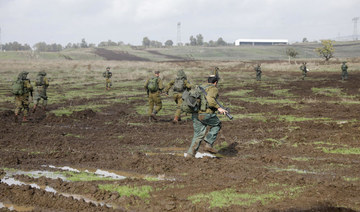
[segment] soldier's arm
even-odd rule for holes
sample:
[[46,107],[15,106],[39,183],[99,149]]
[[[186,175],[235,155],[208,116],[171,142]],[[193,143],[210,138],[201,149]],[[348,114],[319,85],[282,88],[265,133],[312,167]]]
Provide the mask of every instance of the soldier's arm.
[[145,90],[149,89],[147,88],[149,81],[149,79],[147,79],[144,85]]
[[208,106],[211,108],[216,108],[217,110],[220,106],[217,103],[215,99],[218,97],[218,89],[215,87],[213,87],[208,90],[206,98],[208,102]]
[[186,80],[184,80],[184,84],[187,89],[191,89],[191,84]]
[[164,92],[168,93],[172,86],[174,85],[175,81],[176,80],[173,80],[169,82],[164,91]]
[[49,83],[47,78],[45,76],[44,78],[44,82],[46,89],[49,85]]
[[164,89],[163,82],[161,78],[159,78],[158,82],[159,90],[162,91]]

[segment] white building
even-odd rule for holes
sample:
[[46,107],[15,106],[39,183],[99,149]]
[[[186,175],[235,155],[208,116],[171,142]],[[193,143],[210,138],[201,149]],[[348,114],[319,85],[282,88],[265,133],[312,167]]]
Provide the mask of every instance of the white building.
[[286,39],[239,39],[235,41],[235,46],[246,45],[253,45],[251,46],[260,45],[288,45],[288,40]]

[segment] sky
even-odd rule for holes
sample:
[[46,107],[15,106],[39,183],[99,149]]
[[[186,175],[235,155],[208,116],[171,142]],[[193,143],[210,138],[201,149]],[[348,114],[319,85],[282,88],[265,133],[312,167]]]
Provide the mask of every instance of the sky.
[[[0,0],[0,12],[1,44],[15,41],[32,45],[38,42],[57,43],[64,45],[68,43],[80,43],[83,38],[89,43],[97,44],[103,41],[111,40],[117,42],[121,41],[126,44],[141,45],[143,38],[147,37],[151,40],[163,42],[170,40],[177,43],[177,24],[181,22],[181,43],[188,43],[190,36],[202,35],[205,41],[216,40],[220,37],[228,43],[232,43],[237,39],[288,39],[290,43],[299,42],[305,37],[310,41],[325,39],[333,39],[339,36],[348,36],[354,33],[353,17],[360,17],[360,0],[224,0]],[[360,34],[360,25],[357,32]]]

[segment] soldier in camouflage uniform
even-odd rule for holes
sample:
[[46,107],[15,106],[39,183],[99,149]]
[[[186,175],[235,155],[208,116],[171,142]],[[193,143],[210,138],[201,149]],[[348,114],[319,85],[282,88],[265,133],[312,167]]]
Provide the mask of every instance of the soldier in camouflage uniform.
[[[148,113],[149,117],[149,121],[153,120],[157,121],[156,114],[161,110],[162,106],[162,102],[161,99],[160,94],[164,88],[162,80],[160,77],[160,71],[155,71],[155,76],[151,78],[146,80],[144,87],[146,89],[148,96],[149,108]],[[154,110],[154,106],[155,104],[156,108]]]
[[[208,83],[202,86],[205,90],[207,94],[206,98],[207,100],[207,109],[204,111],[199,111],[199,113],[193,113],[192,115],[194,134],[191,145],[187,152],[187,156],[191,157],[195,157],[196,153],[198,150],[203,139],[206,143],[204,150],[211,153],[217,153],[217,150],[213,148],[213,145],[221,128],[221,122],[216,114],[217,111],[222,114],[228,113],[227,111],[219,106],[214,99],[218,98],[218,89],[217,87],[219,78],[217,70],[215,68],[215,75],[210,75],[208,78]],[[207,126],[210,126],[210,129],[206,136],[205,135]]]
[[23,84],[22,89],[22,95],[15,95],[15,106],[16,104],[15,113],[15,120],[17,123],[19,113],[23,110],[23,122],[27,122],[28,120],[27,118],[29,110],[29,98],[30,94],[32,97],[33,88],[29,79],[27,79],[27,76],[29,72],[23,71],[18,76],[18,80],[21,80]]
[[33,111],[31,112],[35,112],[41,99],[43,99],[43,104],[42,106],[45,111],[46,109],[47,103],[47,99],[48,99],[46,91],[49,85],[48,79],[47,79],[46,75],[47,75],[45,71],[40,71],[37,76],[35,83],[36,89],[35,88],[34,104]]
[[348,66],[346,65],[346,61],[344,61],[341,67],[342,71],[342,80],[347,80],[348,78],[348,70],[347,72]]
[[111,79],[112,75],[112,72],[110,72],[110,67],[107,67],[105,72],[103,73],[103,77],[106,78],[106,90],[110,90],[110,89],[112,85]]
[[307,74],[308,70],[306,66],[307,63],[306,62],[302,62],[304,63],[300,66],[300,70],[302,70],[302,80],[304,80]]
[[173,123],[177,124],[180,119],[181,112],[181,108],[180,108],[183,101],[182,98],[182,94],[186,89],[189,90],[191,89],[191,84],[188,82],[187,77],[184,71],[183,70],[179,70],[177,74],[177,76],[175,80],[170,81],[164,91],[166,91],[165,92],[167,96],[169,91],[173,86],[173,98],[175,102],[177,105],[177,109],[174,116]]
[[254,69],[256,72],[256,79],[257,81],[261,81],[261,75],[262,73],[261,68],[261,64],[257,64],[257,65]]

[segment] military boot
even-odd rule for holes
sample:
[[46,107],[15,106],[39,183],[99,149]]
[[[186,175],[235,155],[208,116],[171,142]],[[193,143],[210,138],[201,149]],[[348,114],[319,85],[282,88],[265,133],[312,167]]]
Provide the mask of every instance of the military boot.
[[18,121],[18,115],[16,113],[14,117],[14,122],[17,123]]
[[204,151],[209,152],[207,153],[217,154],[218,152],[218,150],[217,150],[210,145],[211,144],[206,143],[205,148],[204,146]]
[[36,113],[35,112],[37,108],[37,106],[35,104],[32,111],[32,113]]
[[175,124],[177,124],[179,121],[179,117],[177,116],[175,116],[172,122]]
[[151,118],[156,121],[157,121],[156,113],[157,113],[155,110],[154,111],[151,115]]
[[28,120],[26,116],[23,116],[23,118],[22,122],[28,122]]

